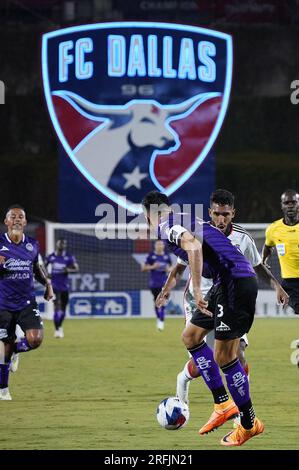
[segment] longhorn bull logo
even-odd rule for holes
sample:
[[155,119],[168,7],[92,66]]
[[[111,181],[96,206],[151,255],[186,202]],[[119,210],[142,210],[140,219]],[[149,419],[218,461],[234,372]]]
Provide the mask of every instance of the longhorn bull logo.
[[[122,35],[109,35],[109,25],[94,25],[70,28],[45,35],[43,42],[43,73],[46,98],[52,121],[65,150],[75,165],[94,187],[114,201],[122,204],[118,196],[127,196],[127,206],[138,213],[139,209],[136,205],[147,191],[157,188],[169,195],[182,186],[205,159],[218,134],[227,108],[231,81],[231,43],[228,35],[199,28],[174,25],[157,24],[156,36],[148,32],[153,32],[153,26],[146,23],[127,24],[116,24]],[[126,39],[131,36],[131,54],[129,51],[130,76],[122,78],[127,82],[140,84],[140,75],[144,83],[155,84],[157,91],[152,97],[135,97],[129,100],[111,90],[115,83],[119,83],[121,73],[125,73],[125,66],[120,63],[125,52]],[[227,49],[225,60],[220,67],[214,61],[213,74],[208,74],[208,64],[212,57],[207,58],[206,66],[195,63],[200,59],[194,57],[195,43],[203,62],[207,43],[213,45],[207,50],[214,54],[223,47],[221,40]],[[112,36],[114,41],[113,66],[105,64],[103,71],[96,62],[96,39],[103,44],[107,38],[107,61]],[[153,61],[148,66],[148,77],[144,60],[139,60],[143,51],[142,34],[131,35],[134,27],[147,31],[150,48],[147,59]],[[170,37],[176,28],[180,31],[181,48],[179,54],[178,72],[174,70],[170,52],[175,46],[175,35]],[[163,68],[159,69],[158,54],[154,57],[154,48],[160,41],[166,48],[167,57],[163,61]],[[208,33],[213,37],[214,44],[207,42]],[[194,37],[185,39],[186,31]],[[72,47],[79,56],[71,55]],[[78,40],[78,33],[83,31],[82,38]],[[198,69],[201,82],[194,72]],[[150,78],[150,70],[157,75]],[[211,86],[212,81],[217,81],[217,86]],[[98,37],[99,32],[106,37]],[[52,70],[55,78],[50,78]],[[59,57],[58,66],[55,55]],[[196,44],[196,34],[199,38]]]

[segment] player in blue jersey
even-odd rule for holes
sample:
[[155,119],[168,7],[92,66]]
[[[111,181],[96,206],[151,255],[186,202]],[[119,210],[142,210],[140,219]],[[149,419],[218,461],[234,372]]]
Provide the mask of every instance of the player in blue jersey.
[[[27,223],[24,209],[18,205],[13,205],[8,209],[4,222],[7,227],[7,233],[0,236],[0,400],[12,400],[8,386],[10,361],[13,353],[27,352],[40,346],[43,339],[43,323],[36,303],[33,277],[45,287],[44,299],[49,300],[53,297],[53,291],[51,283],[40,259],[38,241],[24,234],[24,229]],[[25,332],[25,337],[15,344],[15,336],[16,324]]]
[[[149,286],[153,295],[155,302],[167,278],[167,275],[171,268],[171,259],[169,254],[165,253],[165,243],[161,240],[156,240],[154,247],[154,251],[150,253],[147,257],[145,262],[142,267],[142,271],[147,271],[150,273],[149,282]],[[157,329],[161,332],[164,328],[165,306],[157,307],[155,304],[155,309],[157,320]]]
[[[185,329],[182,336],[184,343],[198,368],[201,375],[213,395],[216,402],[226,410],[228,419],[240,412],[241,424],[222,438],[221,444],[225,446],[240,446],[249,439],[263,432],[265,426],[255,415],[250,395],[248,378],[237,356],[240,338],[249,331],[253,322],[257,292],[257,282],[255,273],[250,263],[227,238],[221,231],[198,218],[192,218],[189,214],[173,214],[167,195],[153,191],[144,196],[142,204],[147,221],[156,231],[159,238],[167,241],[168,245],[177,256],[188,261],[193,285],[193,292],[195,303],[198,309]],[[214,285],[213,294],[208,301],[204,299],[201,290],[201,275],[213,279]],[[215,341],[214,352],[203,340],[207,333],[215,328]],[[220,374],[219,366],[226,377],[227,386],[234,401],[229,399]],[[209,309],[209,301],[213,306],[214,316]]]
[[46,257],[46,267],[51,266],[51,278],[55,296],[54,301],[54,325],[55,327],[54,338],[64,338],[64,333],[62,325],[66,314],[66,309],[69,299],[69,281],[68,274],[73,273],[77,273],[79,269],[78,263],[73,255],[67,252],[67,240],[63,238],[59,238],[56,244],[56,250]]

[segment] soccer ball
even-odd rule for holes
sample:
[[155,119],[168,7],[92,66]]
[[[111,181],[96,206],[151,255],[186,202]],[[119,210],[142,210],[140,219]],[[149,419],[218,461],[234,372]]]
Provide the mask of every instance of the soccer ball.
[[176,430],[186,425],[189,419],[189,409],[187,404],[183,402],[177,397],[169,397],[161,401],[157,409],[157,415],[156,413],[158,423],[164,428],[168,430]]

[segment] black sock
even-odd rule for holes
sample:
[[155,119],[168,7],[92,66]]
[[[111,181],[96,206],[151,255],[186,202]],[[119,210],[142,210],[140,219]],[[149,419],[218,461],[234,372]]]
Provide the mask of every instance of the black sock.
[[214,403],[217,404],[223,403],[229,399],[229,397],[224,386],[218,388],[217,389],[211,390],[214,398]]
[[247,430],[252,428],[254,424],[255,413],[252,404],[251,400],[242,405],[239,405],[239,410],[240,414],[241,424]]

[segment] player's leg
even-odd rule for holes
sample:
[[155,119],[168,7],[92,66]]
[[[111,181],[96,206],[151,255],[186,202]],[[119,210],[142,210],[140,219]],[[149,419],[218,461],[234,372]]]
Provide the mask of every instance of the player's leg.
[[[176,395],[179,398],[184,402],[188,404],[189,402],[189,397],[188,399],[190,382],[194,379],[200,376],[200,374],[196,365],[194,362],[190,353],[188,353],[189,359],[184,366],[177,376]],[[189,289],[189,282],[188,282],[184,293],[183,302],[185,318],[185,326],[189,324],[193,314],[196,312],[197,308],[194,301],[194,298]]]
[[[199,431],[201,435],[205,434],[217,428],[238,414],[238,410],[233,401],[229,398],[220,373],[220,369],[214,359],[213,350],[205,343],[204,338],[209,330],[203,328],[198,324],[205,324],[209,326],[210,318],[198,311],[196,315],[193,315],[191,322],[186,327],[183,333],[183,340],[197,367],[200,374],[213,396],[214,402],[214,410],[208,421]],[[213,325],[213,319],[211,324]]]
[[62,338],[64,337],[63,323],[65,318],[66,312],[66,308],[69,300],[69,296],[68,291],[63,291],[59,293],[59,308],[56,314],[55,331],[55,337]]
[[54,315],[53,320],[55,329],[54,336],[55,338],[59,338],[63,337],[61,334],[61,330],[60,330],[63,319],[64,319],[65,313],[63,310],[62,299],[62,292],[60,291],[55,290],[54,292],[55,296],[54,303]]
[[[157,329],[160,331],[164,330],[164,326],[165,310],[165,306],[159,307],[158,308],[155,304],[155,310],[157,321]],[[154,301],[154,305],[158,296],[161,291],[161,288],[152,288],[151,291],[153,295]]]
[[192,356],[186,363],[183,368],[178,374],[177,377],[176,396],[184,402],[188,404],[189,402],[189,386],[191,381],[200,376],[200,374],[192,358]]
[[14,342],[15,338],[15,320],[13,312],[4,311],[0,311],[0,400],[12,400],[9,390],[9,383],[10,361],[13,351]]
[[242,366],[249,380],[249,367],[245,354],[246,349],[248,345],[248,342],[247,333],[240,338],[239,347],[237,353],[237,355]]
[[38,348],[41,344],[43,340],[43,323],[38,309],[36,304],[32,304],[18,314],[18,318],[17,321],[22,330],[25,332],[25,338],[21,338],[18,342],[15,343],[14,348],[15,353],[27,352],[34,349]]
[[[19,354],[14,352],[12,353],[10,364],[10,372],[14,373],[18,370],[19,364]],[[25,336],[25,334],[18,324],[16,325],[15,334],[16,338],[15,342],[17,342],[24,338]]]
[[221,440],[221,444],[227,446],[238,446],[242,444],[252,437],[263,432],[264,426],[255,416],[255,412],[251,400],[249,382],[246,374],[242,366],[238,357],[240,338],[244,333],[249,331],[253,321],[255,309],[255,303],[257,292],[257,283],[255,278],[248,278],[235,280],[222,286],[219,290],[217,300],[218,300],[215,318],[215,358],[224,373],[229,391],[240,412],[241,424],[233,431],[229,433]]

